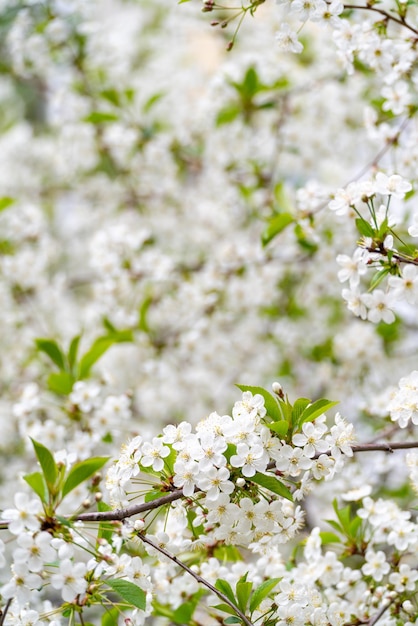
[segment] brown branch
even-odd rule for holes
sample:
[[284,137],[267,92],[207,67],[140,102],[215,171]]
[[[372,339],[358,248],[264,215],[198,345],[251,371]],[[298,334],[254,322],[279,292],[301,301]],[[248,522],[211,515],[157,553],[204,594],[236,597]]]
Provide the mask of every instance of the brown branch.
[[0,614],[0,626],[3,626],[9,609],[13,600],[13,598],[9,598],[4,608]]
[[159,552],[164,555],[177,565],[187,572],[199,583],[205,586],[216,595],[225,603],[232,608],[241,619],[247,626],[253,626],[253,624],[229,598],[215,587],[208,581],[197,574],[183,562],[163,548],[156,544],[145,535],[138,533],[138,537],[145,543],[149,545]]
[[405,442],[383,443],[372,443],[357,445],[353,445],[352,449],[354,453],[360,452],[377,451],[379,450],[384,451],[391,453],[395,450],[418,448],[418,440],[413,442]]
[[[156,509],[185,497],[182,489],[177,489],[169,494],[148,502],[129,506],[125,508],[102,512],[89,512],[80,514],[68,519],[72,521],[93,522],[107,522],[122,521],[130,517]],[[387,442],[377,443],[373,442],[351,446],[353,453],[377,451],[383,451],[392,453],[396,450],[418,448],[418,440],[411,442],[397,442],[391,443]],[[0,524],[0,529],[7,529],[10,521],[2,521]],[[275,469],[275,461],[271,461],[267,466],[267,470]],[[316,454],[312,459],[317,459],[321,454],[332,455],[330,450],[326,452]],[[199,488],[195,488],[195,493],[200,492]]]
[[[407,256],[395,251],[391,251],[391,257],[397,261],[401,263],[407,264],[418,265],[418,258],[414,258],[410,256]],[[365,247],[364,249],[371,253],[375,254],[379,254],[384,257],[388,257],[388,250],[384,249],[383,244],[376,248],[370,247]]]
[[[178,489],[167,495],[149,502],[130,506],[124,509],[120,509],[112,511],[85,513],[78,515],[75,519],[79,521],[101,522],[102,521],[121,521],[129,517],[161,507],[184,497],[182,489]],[[376,451],[385,451],[391,453],[395,450],[418,448],[418,441],[412,442],[376,443],[375,442],[351,446],[354,453]],[[268,464],[266,469],[275,469],[275,460]],[[331,450],[321,454],[331,455]],[[321,455],[317,454],[312,459],[316,459]],[[195,492],[200,491],[196,488]]]
[[418,30],[406,22],[405,19],[400,17],[398,18],[392,15],[386,11],[373,6],[367,5],[358,5],[344,4],[344,9],[363,10],[367,10],[376,12],[382,15],[388,20],[395,22],[400,25],[406,28],[418,36]]
[[391,600],[391,601],[381,607],[381,609],[367,622],[367,626],[374,626],[383,615],[393,602],[393,600]]
[[103,512],[90,512],[80,514],[73,519],[79,521],[99,522],[106,521],[121,521],[127,518],[141,513],[150,511],[175,501],[183,497],[183,489],[176,489],[176,490],[167,495],[145,503],[130,506],[126,508]]

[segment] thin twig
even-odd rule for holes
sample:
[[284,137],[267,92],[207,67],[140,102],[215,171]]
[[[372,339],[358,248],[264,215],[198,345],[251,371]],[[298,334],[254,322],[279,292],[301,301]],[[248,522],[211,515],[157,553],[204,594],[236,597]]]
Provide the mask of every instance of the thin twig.
[[0,626],[3,626],[4,624],[7,613],[11,605],[13,598],[9,598],[2,612],[1,613],[0,622]]
[[159,552],[164,555],[177,565],[187,572],[198,582],[206,587],[220,598],[220,599],[231,607],[247,626],[253,626],[253,624],[229,598],[215,587],[209,582],[197,574],[183,562],[163,548],[156,544],[146,536],[138,532],[138,537],[145,543],[151,546]]
[[344,4],[344,9],[361,10],[367,10],[376,12],[382,15],[388,20],[390,20],[406,28],[418,36],[418,30],[406,22],[405,19],[396,17],[384,10],[373,6],[368,5],[364,5]]
[[381,609],[367,622],[367,626],[374,626],[383,615],[393,602],[393,600],[391,600],[391,601],[381,607]]

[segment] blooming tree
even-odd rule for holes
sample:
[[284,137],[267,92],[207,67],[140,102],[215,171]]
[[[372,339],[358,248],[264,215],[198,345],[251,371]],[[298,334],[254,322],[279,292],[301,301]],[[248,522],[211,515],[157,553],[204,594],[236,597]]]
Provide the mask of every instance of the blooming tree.
[[415,0],[345,3],[335,0],[258,0],[106,1],[0,1],[0,321],[1,449],[0,626],[76,626],[163,623],[209,626],[221,623],[272,626],[394,626],[418,624],[416,495],[418,491],[418,369],[416,364],[418,285],[417,137],[418,15]]

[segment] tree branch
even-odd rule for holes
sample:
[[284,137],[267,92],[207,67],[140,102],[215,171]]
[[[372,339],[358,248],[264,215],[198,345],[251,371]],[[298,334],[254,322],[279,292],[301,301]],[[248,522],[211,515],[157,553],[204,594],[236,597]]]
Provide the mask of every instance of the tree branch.
[[149,545],[159,552],[164,555],[177,565],[187,572],[198,582],[208,588],[211,592],[215,594],[226,604],[231,607],[247,626],[253,626],[252,623],[229,598],[220,591],[209,582],[196,573],[183,562],[163,548],[156,544],[145,535],[141,533],[138,533],[138,537],[145,543]]
[[[156,509],[185,497],[183,493],[182,489],[177,489],[166,495],[149,502],[129,506],[125,508],[102,512],[88,512],[67,518],[72,521],[93,522],[109,522],[122,521],[130,517]],[[370,443],[355,445],[351,446],[353,453],[377,451],[384,451],[392,454],[396,450],[418,448],[418,441],[411,442],[375,443]],[[0,522],[0,530],[7,529],[10,522],[6,520]],[[275,468],[275,461],[271,461],[267,466],[266,470],[271,470]],[[331,451],[316,454],[312,459],[317,459],[322,454],[330,455]],[[200,493],[199,489],[195,487],[195,493]]]
[[418,30],[411,25],[406,22],[404,18],[396,17],[384,10],[373,6],[367,5],[344,4],[344,9],[361,10],[367,10],[376,12],[382,15],[386,20],[390,20],[406,28],[418,36]]
[[13,598],[9,598],[3,610],[0,614],[0,626],[3,626],[9,609],[13,600]]
[[176,489],[167,495],[148,502],[143,503],[130,506],[124,509],[119,509],[103,512],[90,512],[77,515],[74,519],[78,521],[100,522],[105,521],[121,521],[131,516],[150,511],[175,501],[183,497],[184,497],[182,489]]
[[374,626],[383,615],[393,602],[393,600],[382,606],[380,610],[373,616],[368,620],[367,625],[368,626]]

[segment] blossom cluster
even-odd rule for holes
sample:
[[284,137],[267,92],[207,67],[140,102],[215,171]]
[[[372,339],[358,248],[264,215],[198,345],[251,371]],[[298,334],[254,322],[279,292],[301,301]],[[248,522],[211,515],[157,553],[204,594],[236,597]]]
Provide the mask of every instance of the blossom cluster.
[[[312,481],[324,479],[329,480],[344,466],[344,455],[352,457],[353,427],[337,414],[334,425],[327,427],[324,414],[301,425],[300,432],[296,427],[287,444],[286,439],[275,434],[274,426],[285,422],[271,422],[266,418],[266,410],[263,396],[245,390],[241,400],[234,404],[232,415],[221,416],[214,412],[196,426],[196,432],[186,422],[165,427],[162,435],[148,442],[139,435],[123,446],[119,461],[107,471],[107,487],[114,506],[123,507],[135,497],[140,496],[147,482],[147,471],[160,478],[163,488],[181,489],[184,496],[190,499],[190,506],[196,493],[195,517],[196,541],[210,544],[214,541],[225,541],[227,545],[251,546],[255,551],[258,544],[285,543],[295,535],[303,523],[303,511],[282,498],[260,496],[255,503],[251,497],[255,483],[269,489],[269,483],[262,479],[269,476],[273,483],[270,488],[280,494],[283,482],[274,484],[275,475],[288,482],[289,488],[284,487],[284,497],[298,501],[312,490]],[[158,487],[152,479],[150,487]]]
[[[341,268],[337,275],[341,283],[348,282],[350,288],[343,288],[342,295],[347,302],[348,309],[362,319],[367,319],[374,323],[384,322],[391,325],[395,320],[394,310],[399,302],[406,301],[407,305],[415,305],[418,301],[418,271],[413,257],[399,253],[394,242],[396,219],[389,205],[392,198],[403,199],[412,189],[412,184],[396,174],[389,176],[379,172],[374,179],[350,184],[345,188],[337,191],[334,198],[329,204],[329,208],[338,215],[347,215],[349,212],[359,220],[358,227],[362,236],[353,255],[339,254],[336,259]],[[362,292],[361,287],[368,277],[373,287],[373,292]],[[386,279],[386,290],[374,288],[382,283],[382,279]],[[365,208],[370,214],[368,220],[364,217]],[[409,233],[414,232],[411,225]]]

